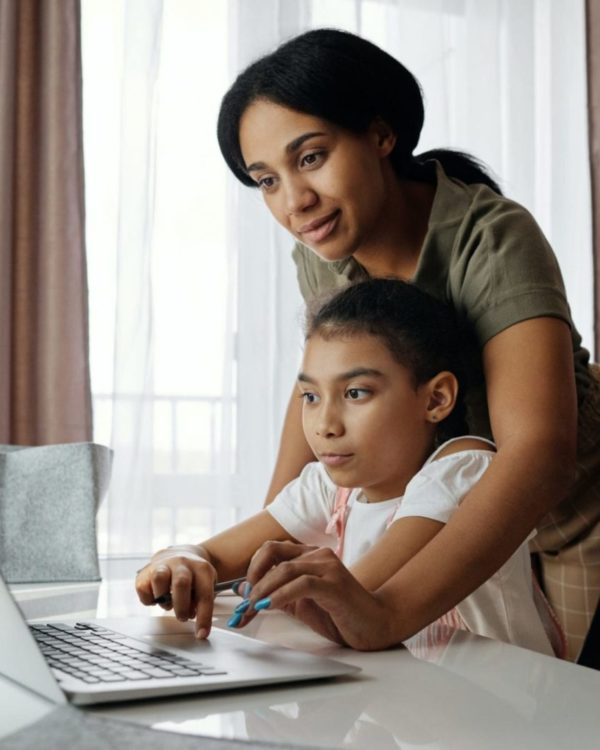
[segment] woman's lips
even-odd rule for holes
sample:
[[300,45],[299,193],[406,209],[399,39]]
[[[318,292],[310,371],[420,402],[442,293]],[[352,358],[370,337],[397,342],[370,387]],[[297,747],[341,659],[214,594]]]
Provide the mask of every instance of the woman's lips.
[[315,220],[302,226],[298,231],[304,241],[315,244],[323,241],[333,232],[337,225],[341,210],[337,210],[327,216]]
[[354,454],[336,454],[331,453],[327,454],[320,454],[319,459],[321,462],[327,466],[337,467],[347,462],[352,458]]

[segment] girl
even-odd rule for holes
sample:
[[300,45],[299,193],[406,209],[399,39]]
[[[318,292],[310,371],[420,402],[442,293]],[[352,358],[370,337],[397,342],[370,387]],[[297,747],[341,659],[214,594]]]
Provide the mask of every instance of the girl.
[[[419,83],[398,61],[367,41],[346,32],[321,29],[298,36],[244,70],[223,99],[218,126],[219,143],[227,164],[242,183],[259,188],[271,213],[297,240],[294,252],[300,286],[307,302],[324,292],[363,278],[393,276],[411,281],[454,308],[464,330],[470,378],[466,396],[469,431],[493,438],[498,450],[492,466],[472,488],[446,526],[399,572],[395,589],[420,628],[459,603],[499,569],[538,525],[535,547],[541,557],[543,584],[567,633],[570,658],[576,658],[600,593],[600,380],[572,322],[557,262],[541,231],[525,209],[502,196],[494,182],[468,156],[441,150],[414,156],[424,118]],[[268,501],[299,473],[312,456],[301,429],[301,406],[295,397],[290,402]]]
[[[486,472],[494,456],[493,444],[480,438],[460,437],[465,430],[463,406],[455,373],[459,371],[457,338],[445,307],[415,287],[397,280],[377,279],[351,286],[327,303],[309,321],[302,367],[298,380],[305,437],[318,461],[309,463],[263,512],[198,546],[160,551],[138,575],[137,588],[141,601],[149,605],[170,590],[176,615],[183,619],[196,614],[198,637],[209,634],[214,581],[244,574],[257,548],[269,542],[255,559],[249,578],[254,581],[276,542],[287,542],[295,552],[306,552],[305,544],[317,544],[328,552],[316,556],[319,566],[334,559],[333,547],[352,573],[339,563],[336,575],[346,577],[343,592],[352,592],[359,606],[352,619],[360,625],[346,630],[311,606],[308,613],[298,612],[314,628],[337,641],[362,649],[380,649],[399,642],[416,632],[419,623],[402,607],[396,594],[379,598],[378,590],[389,578],[393,589],[394,575],[439,533],[472,485]],[[546,653],[553,652],[534,602],[528,549],[522,544],[503,567],[444,618],[449,624]],[[273,602],[254,596],[240,605],[229,624],[234,628],[245,618]],[[278,566],[271,580],[285,599],[280,577],[295,566]],[[267,575],[256,590],[270,590]]]

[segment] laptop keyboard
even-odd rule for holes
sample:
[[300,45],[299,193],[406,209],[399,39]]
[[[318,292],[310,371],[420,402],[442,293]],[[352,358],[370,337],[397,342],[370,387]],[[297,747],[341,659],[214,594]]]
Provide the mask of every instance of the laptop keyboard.
[[60,624],[30,625],[31,630],[40,649],[50,667],[77,678],[88,684],[172,678],[184,678],[206,675],[227,674],[210,667],[178,655],[132,639],[128,636],[94,624],[77,623],[73,625]]

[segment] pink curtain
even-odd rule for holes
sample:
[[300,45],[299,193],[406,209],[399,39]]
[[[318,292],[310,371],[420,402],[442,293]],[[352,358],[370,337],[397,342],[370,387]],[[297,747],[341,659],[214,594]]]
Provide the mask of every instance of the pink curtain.
[[586,0],[587,69],[588,77],[588,100],[590,160],[592,195],[593,243],[594,250],[594,330],[595,358],[597,362],[600,357],[600,4],[595,0]]
[[84,235],[82,105],[79,0],[0,0],[0,269],[0,443],[32,445],[91,440],[92,434],[91,402],[89,376],[87,290]]

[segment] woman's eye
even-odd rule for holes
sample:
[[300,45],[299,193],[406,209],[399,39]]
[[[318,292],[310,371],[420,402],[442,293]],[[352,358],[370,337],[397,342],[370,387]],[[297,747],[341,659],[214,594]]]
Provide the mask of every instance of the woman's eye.
[[346,391],[346,395],[349,400],[359,400],[367,397],[371,392],[367,389],[355,388],[351,388]]
[[312,392],[306,392],[301,394],[301,396],[305,403],[310,403],[308,404],[316,403],[319,399],[318,395]]
[[265,190],[269,190],[274,187],[275,181],[273,177],[267,176],[257,180],[257,184],[260,189]]
[[312,152],[304,155],[301,159],[300,163],[301,167],[312,167],[318,165],[322,160],[324,156],[324,152],[319,151],[317,152]]

